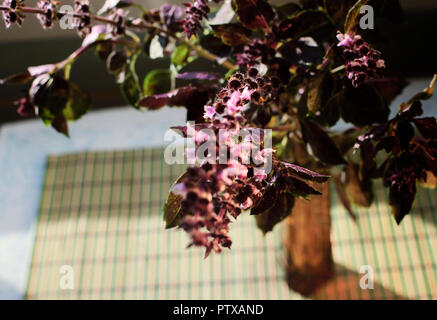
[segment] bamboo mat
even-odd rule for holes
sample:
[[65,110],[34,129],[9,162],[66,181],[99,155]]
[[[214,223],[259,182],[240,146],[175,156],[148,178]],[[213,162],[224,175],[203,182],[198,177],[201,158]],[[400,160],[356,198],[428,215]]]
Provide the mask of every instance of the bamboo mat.
[[[303,299],[300,295],[289,290],[284,280],[283,224],[265,237],[256,229],[254,221],[248,214],[242,215],[232,226],[233,249],[203,260],[203,249],[185,249],[189,239],[183,232],[175,229],[165,230],[161,210],[171,184],[184,170],[184,166],[168,165],[163,162],[162,148],[113,152],[91,152],[48,157],[46,174],[27,293],[27,299]],[[356,225],[349,217],[332,191],[332,236],[334,259],[336,263],[336,277],[311,298],[319,299],[437,299],[437,211],[437,192],[424,189],[420,190],[412,215],[406,217],[400,227],[395,225],[385,201],[387,194],[378,184],[375,203],[370,209],[356,209],[360,219]],[[375,278],[373,291],[360,289],[360,268],[363,264],[373,267]],[[75,288],[60,288],[64,276],[63,266],[71,267],[70,275]]]

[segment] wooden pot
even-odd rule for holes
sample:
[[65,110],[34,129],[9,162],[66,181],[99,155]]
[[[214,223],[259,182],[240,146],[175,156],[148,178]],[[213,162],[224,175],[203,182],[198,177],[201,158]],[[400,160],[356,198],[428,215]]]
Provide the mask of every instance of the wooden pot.
[[312,196],[310,201],[297,199],[291,216],[286,219],[286,237],[285,241],[287,269],[287,280],[289,288],[305,296],[308,296],[314,293],[334,276],[334,266],[330,236],[331,225],[330,214],[330,206],[329,183],[317,184],[312,186],[323,193],[319,196]]

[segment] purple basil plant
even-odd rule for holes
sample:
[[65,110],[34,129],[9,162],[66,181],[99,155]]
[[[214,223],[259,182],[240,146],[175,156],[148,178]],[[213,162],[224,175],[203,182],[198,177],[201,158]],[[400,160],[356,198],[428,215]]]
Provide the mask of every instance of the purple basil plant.
[[[195,149],[205,143],[218,152],[205,155],[215,161],[222,153],[234,153],[235,157],[224,162],[209,161],[191,166],[174,184],[164,207],[164,217],[168,227],[178,227],[190,234],[191,245],[205,247],[207,255],[231,247],[230,223],[246,210],[255,216],[259,228],[265,233],[292,213],[295,200],[321,194],[315,186],[328,180],[332,176],[342,201],[352,216],[351,203],[370,207],[373,198],[372,181],[380,178],[389,191],[389,203],[397,224],[411,211],[418,183],[428,183],[437,177],[437,126],[435,117],[423,117],[421,101],[430,98],[433,93],[436,76],[427,88],[399,106],[399,111],[393,119],[389,119],[389,106],[406,85],[406,80],[386,76],[384,54],[375,49],[359,26],[361,6],[371,4],[381,14],[388,1],[352,0],[323,1],[317,0],[274,6],[263,0],[194,0],[182,6],[166,4],[155,10],[147,10],[129,0],[106,1],[104,7],[97,11],[88,0],[75,0],[71,11],[62,11],[60,1],[39,0],[36,7],[28,7],[24,0],[4,0],[0,5],[1,14],[7,28],[23,24],[29,15],[36,15],[43,28],[51,28],[57,23],[70,23],[83,40],[81,46],[64,60],[47,65],[28,67],[26,71],[0,80],[1,84],[28,85],[26,95],[16,101],[17,112],[24,117],[38,117],[58,131],[68,136],[68,122],[77,120],[92,107],[91,97],[70,80],[70,70],[83,53],[92,50],[96,52],[96,58],[104,61],[126,100],[132,107],[154,110],[167,106],[186,106],[188,116],[195,124],[172,128],[184,136],[195,136]],[[250,139],[233,140],[230,135],[217,139],[220,131],[236,134],[258,128],[272,130],[273,147],[258,146]],[[136,61],[154,57],[168,57],[168,69],[152,70],[143,80],[137,75]],[[219,67],[216,74],[207,70],[185,71],[196,58],[208,60]],[[353,128],[341,133],[329,131],[341,119]],[[254,151],[254,161],[244,161],[244,147]],[[259,170],[268,158],[272,158],[270,171]],[[214,136],[202,135],[205,128],[213,132]],[[175,86],[175,79],[183,80],[184,86]],[[131,8],[142,13],[137,16],[131,16]]]

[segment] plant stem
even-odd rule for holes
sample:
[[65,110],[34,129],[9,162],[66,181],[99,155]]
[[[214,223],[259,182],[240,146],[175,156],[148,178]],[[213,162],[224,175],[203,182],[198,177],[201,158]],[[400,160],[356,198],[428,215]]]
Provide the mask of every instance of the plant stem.
[[[220,65],[230,70],[237,68],[234,64],[227,60],[221,61],[223,60],[200,46],[196,45],[184,38],[178,36],[174,33],[153,24],[142,21],[141,23],[129,23],[128,27],[153,31],[157,31],[175,39],[177,41],[186,45],[191,49],[195,51],[200,56],[204,58]],[[33,14],[45,14],[45,11],[43,9],[31,7],[19,7],[14,11]],[[95,15],[90,15],[91,20],[109,24],[116,24],[116,22],[110,19],[101,16]],[[62,17],[70,13],[65,12],[55,11],[55,16]],[[0,6],[0,11],[11,11],[11,9],[4,6]],[[73,13],[72,16],[76,18],[83,18],[84,15]]]
[[331,70],[331,74],[334,74],[341,71],[345,69],[345,65],[342,65],[336,68]]
[[134,42],[129,41],[121,39],[107,39],[105,40],[99,40],[91,43],[86,46],[81,47],[72,53],[64,60],[60,62],[56,63],[51,73],[54,73],[62,69],[69,64],[72,64],[78,57],[84,53],[89,49],[94,47],[100,44],[109,42],[115,44],[119,44],[124,46],[128,46],[139,49],[141,46]]

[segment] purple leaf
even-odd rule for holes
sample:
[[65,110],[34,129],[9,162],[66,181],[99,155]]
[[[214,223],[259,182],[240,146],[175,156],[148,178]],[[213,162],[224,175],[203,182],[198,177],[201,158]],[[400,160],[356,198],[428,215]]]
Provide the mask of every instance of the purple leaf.
[[283,180],[286,181],[286,190],[296,196],[303,196],[305,197],[309,195],[321,195],[321,193],[303,181],[297,178],[293,177],[289,176],[291,177],[282,177]]
[[249,38],[251,32],[239,24],[230,23],[228,24],[216,25],[212,25],[213,32],[215,36],[221,39],[223,43],[229,46],[235,46],[243,44],[250,44],[251,40]]
[[184,106],[188,109],[196,108],[197,109],[201,109],[203,115],[203,107],[208,100],[208,90],[203,87],[185,86],[187,87],[182,87],[170,92],[148,96],[144,98],[139,101],[139,106],[144,107],[148,109],[154,110],[159,109],[165,106]]
[[31,80],[32,78],[32,76],[27,72],[22,72],[24,73],[14,74],[3,79],[0,79],[0,85],[7,84],[24,84]]
[[366,82],[373,86],[384,100],[389,105],[398,95],[402,93],[403,89],[409,84],[405,79],[401,78],[375,78]]
[[313,152],[315,156],[325,163],[332,165],[344,164],[346,163],[334,141],[330,137],[326,131],[320,126],[316,123],[309,120],[301,122],[302,130],[304,141],[310,145]]
[[414,119],[413,121],[417,128],[424,137],[430,139],[437,139],[437,125],[436,118],[432,117],[425,117],[427,118]]
[[256,202],[256,204],[251,210],[250,214],[252,215],[256,215],[261,214],[265,212],[271,208],[277,203],[277,199],[279,195],[279,193],[276,186],[272,184],[272,186],[267,187],[264,193],[260,199]]
[[422,115],[423,113],[422,103],[421,102],[417,100],[402,110],[400,114],[403,117],[409,119]]
[[292,194],[287,193],[283,193],[278,195],[277,199],[272,207],[262,213],[255,216],[257,227],[265,234],[268,232],[272,231],[274,227],[292,213],[293,206],[294,206],[295,199]]
[[251,29],[265,29],[269,28],[269,22],[274,18],[275,14],[271,6],[264,0],[235,0],[236,11],[240,21],[246,28]]
[[330,176],[320,174],[305,168],[292,164],[281,161],[278,161],[278,163],[286,168],[288,173],[291,175],[311,181],[318,182],[323,182],[327,181],[330,177]]

